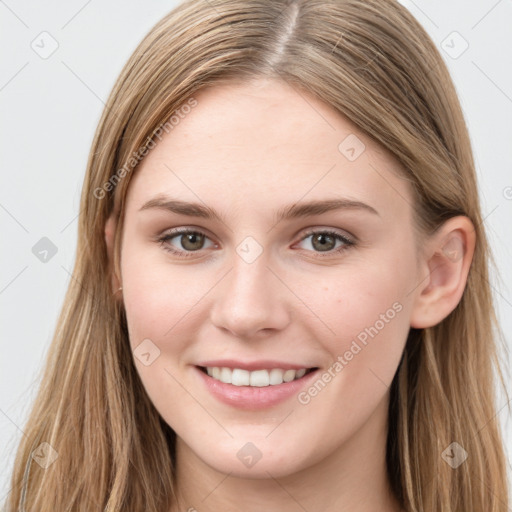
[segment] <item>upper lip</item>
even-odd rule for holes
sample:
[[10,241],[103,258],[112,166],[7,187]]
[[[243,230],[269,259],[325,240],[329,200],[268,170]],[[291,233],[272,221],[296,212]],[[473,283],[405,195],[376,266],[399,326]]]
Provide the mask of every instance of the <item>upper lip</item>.
[[236,368],[251,371],[266,369],[280,369],[287,370],[292,369],[296,370],[314,368],[317,367],[305,364],[296,364],[288,363],[272,360],[261,360],[246,362],[229,359],[224,359],[220,360],[210,360],[201,362],[196,366],[205,367],[225,367],[233,369]]

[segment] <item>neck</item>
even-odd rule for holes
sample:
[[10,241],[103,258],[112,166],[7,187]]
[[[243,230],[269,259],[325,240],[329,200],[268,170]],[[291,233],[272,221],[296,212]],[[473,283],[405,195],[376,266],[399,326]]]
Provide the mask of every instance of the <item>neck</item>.
[[175,511],[210,512],[221,510],[225,512],[238,512],[242,503],[244,512],[259,512],[263,509],[269,512],[294,512],[298,510],[334,512],[346,511],[355,512],[399,512],[401,508],[390,490],[386,464],[387,410],[388,402],[386,398],[362,428],[327,457],[307,468],[286,476],[276,478],[268,471],[268,478],[250,479],[219,472],[205,463],[178,437],[176,446],[177,468],[177,486],[178,503]]

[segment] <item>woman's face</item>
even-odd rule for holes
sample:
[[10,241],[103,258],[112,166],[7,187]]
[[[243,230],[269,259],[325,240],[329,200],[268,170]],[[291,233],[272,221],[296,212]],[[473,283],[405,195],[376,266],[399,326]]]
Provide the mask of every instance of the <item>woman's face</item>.
[[289,475],[335,456],[370,455],[375,446],[382,445],[386,426],[389,386],[396,371],[408,333],[420,276],[412,220],[412,196],[408,184],[396,175],[397,163],[326,104],[281,82],[261,80],[250,85],[228,84],[198,92],[195,107],[182,109],[179,121],[146,156],[129,186],[121,253],[121,278],[134,364],[156,409],[177,434],[180,451],[223,473],[260,478]]

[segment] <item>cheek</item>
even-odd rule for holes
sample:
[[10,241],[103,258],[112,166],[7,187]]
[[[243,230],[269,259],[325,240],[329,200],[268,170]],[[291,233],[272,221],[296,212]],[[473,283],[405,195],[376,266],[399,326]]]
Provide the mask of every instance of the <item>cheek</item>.
[[141,248],[134,245],[123,247],[123,255],[121,266],[123,285],[123,299],[127,317],[127,321],[132,345],[138,343],[141,339],[148,338],[156,340],[159,344],[171,337],[184,320],[188,323],[194,314],[194,308],[214,283],[214,276],[209,276],[208,270],[191,273],[189,269],[177,265],[172,266],[165,259],[163,252]]
[[[314,410],[314,425],[320,430],[327,444],[339,444],[340,438],[347,439],[361,428],[384,400],[399,364],[409,331],[409,305],[404,299],[402,283],[383,278],[382,274],[369,272],[359,277],[353,274],[347,276],[342,289],[324,284],[322,298],[317,305],[324,321],[335,333],[320,336],[320,332],[325,333],[326,329],[321,326],[315,332],[324,350],[329,353],[331,362],[327,368],[322,368],[317,380],[297,396],[304,422]],[[314,319],[310,323],[320,323]]]
[[[348,386],[361,394],[365,389],[371,392],[373,386],[381,381],[387,386],[391,383],[402,354],[410,327],[409,321],[412,304],[412,297],[409,293],[414,287],[415,266],[412,254],[390,252],[381,253],[376,261],[367,260],[336,268],[302,288],[302,298],[318,316],[331,332],[318,338],[333,360],[341,364],[332,369],[336,375],[345,375],[342,379],[338,379],[339,385]],[[328,331],[317,321],[320,326],[316,333]]]
[[[406,314],[397,315],[398,310],[406,310],[411,299],[408,295],[413,281],[410,276],[414,270],[407,261],[396,261],[392,256],[386,260],[380,257],[378,265],[367,261],[333,268],[319,276],[318,274],[310,278],[301,278],[304,284],[301,288],[300,295],[304,302],[331,328],[331,337],[345,339],[354,336],[375,324],[380,331],[386,325],[400,316],[405,318]],[[395,272],[398,267],[401,272]]]
[[[194,335],[195,321],[195,313],[194,306],[205,292],[200,279],[191,282],[190,278],[178,268],[173,270],[156,252],[145,249],[139,249],[135,245],[123,247],[121,267],[123,283],[123,300],[126,313],[129,338],[134,364],[150,400],[169,425],[175,426],[176,418],[180,418],[179,411],[192,410],[197,406],[191,396],[184,392],[181,385],[180,364],[186,351],[188,342]],[[150,355],[145,359],[144,354]]]

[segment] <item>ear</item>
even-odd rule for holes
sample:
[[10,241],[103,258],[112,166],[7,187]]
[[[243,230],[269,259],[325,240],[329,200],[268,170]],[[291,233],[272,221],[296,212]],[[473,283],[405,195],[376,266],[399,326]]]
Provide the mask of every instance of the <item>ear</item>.
[[119,289],[121,285],[120,279],[116,276],[114,261],[114,244],[115,234],[117,226],[117,221],[116,217],[112,214],[107,220],[105,224],[104,232],[110,270],[111,274],[112,290],[115,295]]
[[416,294],[411,313],[410,325],[414,328],[427,328],[438,324],[454,310],[460,301],[465,287],[475,248],[476,236],[473,224],[467,216],[457,216],[446,221],[427,242],[421,266],[421,285],[415,290]]

